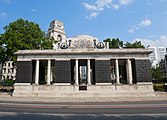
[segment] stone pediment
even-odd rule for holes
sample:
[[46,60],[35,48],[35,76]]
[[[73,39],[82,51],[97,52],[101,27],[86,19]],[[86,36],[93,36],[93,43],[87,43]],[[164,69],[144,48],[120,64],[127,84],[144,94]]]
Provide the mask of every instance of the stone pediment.
[[81,49],[94,48],[95,39],[97,43],[97,38],[93,37],[94,36],[84,35],[78,35],[80,36],[76,36],[68,39],[68,40],[70,43],[70,48],[73,49]]

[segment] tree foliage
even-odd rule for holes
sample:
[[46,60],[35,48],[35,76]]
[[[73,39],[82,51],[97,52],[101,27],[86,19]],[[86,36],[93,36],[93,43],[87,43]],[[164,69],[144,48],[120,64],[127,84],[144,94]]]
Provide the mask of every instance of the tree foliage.
[[112,40],[109,38],[105,39],[107,40],[103,40],[103,42],[109,42],[109,48],[145,48],[144,45],[141,44],[141,41],[136,41],[133,43],[128,42],[124,44],[123,41],[122,41],[118,38],[113,38]]
[[109,42],[109,48],[118,48],[123,47],[123,41],[119,40],[119,38],[113,38],[112,40],[109,38],[105,39],[107,40],[103,40],[103,42]]
[[[0,41],[0,52],[2,53],[0,59],[0,61],[3,61],[7,59],[16,60],[16,56],[13,54],[18,50],[24,50],[41,49],[51,49],[52,47],[52,40],[50,39],[46,39],[45,37],[45,33],[41,31],[41,30],[38,24],[33,22],[29,22],[28,20],[24,20],[21,18],[17,20],[4,27],[5,32],[3,33],[5,34],[1,34]],[[8,56],[9,57],[4,58],[4,56]],[[5,55],[4,54],[5,52]]]
[[145,48],[144,45],[141,44],[141,41],[135,41],[134,43],[130,43],[128,42],[125,44],[124,44],[126,48]]
[[155,80],[161,80],[163,76],[162,75],[163,72],[161,68],[159,67],[155,67],[157,68],[151,68],[152,79],[153,78]]
[[0,63],[5,60],[6,56],[5,55],[5,50],[4,45],[1,39],[2,39],[2,36],[0,34]]

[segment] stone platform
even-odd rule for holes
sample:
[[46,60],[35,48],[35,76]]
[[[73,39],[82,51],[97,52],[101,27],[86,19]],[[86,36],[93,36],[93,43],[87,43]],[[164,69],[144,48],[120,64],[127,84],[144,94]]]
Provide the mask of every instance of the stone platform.
[[151,96],[155,96],[155,95],[152,84],[142,84],[124,85],[115,85],[109,84],[111,85],[89,85],[82,87],[83,86],[69,85],[15,85],[14,89],[13,96],[21,96],[26,97],[24,96],[39,97],[78,97],[76,98],[83,97],[128,97]]

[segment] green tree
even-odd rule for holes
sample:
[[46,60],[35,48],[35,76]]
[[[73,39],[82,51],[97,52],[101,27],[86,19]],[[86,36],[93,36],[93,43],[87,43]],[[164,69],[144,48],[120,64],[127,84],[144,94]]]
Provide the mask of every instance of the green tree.
[[128,42],[124,44],[125,46],[125,48],[145,48],[144,45],[141,44],[141,41],[135,41],[134,43],[130,43]]
[[0,47],[0,63],[4,61],[5,61],[6,57],[5,51],[3,47],[2,46],[1,44]]
[[119,38],[113,38],[112,40],[109,38],[105,39],[107,40],[103,40],[103,42],[109,42],[109,48],[118,48],[123,47],[123,41],[119,40]]
[[163,76],[162,74],[163,72],[161,68],[159,67],[155,67],[157,68],[151,68],[152,79],[153,78],[155,80],[162,80]]
[[[45,37],[45,33],[41,31],[41,30],[38,24],[33,22],[29,22],[28,20],[24,20],[21,18],[17,20],[4,27],[5,32],[3,33],[5,34],[1,34],[0,41],[0,52],[3,53],[3,54],[1,54],[0,61],[3,61],[2,57],[7,56],[6,60],[7,59],[10,59],[15,61],[16,60],[16,56],[14,54],[17,50],[36,49],[50,49],[52,48],[52,44],[53,40],[51,39],[46,39]],[[3,50],[3,46],[1,45],[5,45],[5,47]],[[5,51],[5,55],[2,55],[4,54]]]
[[2,40],[2,36],[0,34],[0,63],[4,61],[5,61],[6,56],[4,55],[6,55],[5,52],[5,46],[2,41],[1,38]]

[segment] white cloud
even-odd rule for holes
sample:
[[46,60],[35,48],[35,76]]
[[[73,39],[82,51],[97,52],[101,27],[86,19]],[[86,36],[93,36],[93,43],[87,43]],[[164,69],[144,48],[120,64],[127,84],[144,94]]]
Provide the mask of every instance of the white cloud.
[[133,28],[132,28],[127,31],[131,33],[135,31],[135,29]]
[[129,4],[133,1],[131,0],[119,0],[119,3],[125,5]]
[[104,10],[104,7],[110,8],[112,4],[112,0],[97,0],[96,3],[95,3],[99,11],[100,10]]
[[36,12],[38,10],[35,9],[31,9],[32,12]]
[[139,24],[134,26],[127,31],[130,32],[131,32],[131,33],[136,31],[142,28],[150,26],[152,23],[153,22],[149,19],[144,19],[146,20],[141,21]]
[[90,19],[91,21],[91,19],[96,17],[99,13],[97,12],[92,12],[92,14],[91,12],[89,16],[87,16],[87,19]]
[[93,5],[86,3],[82,3],[83,6],[88,10],[92,10],[96,11],[97,9],[98,8],[94,5]]
[[87,3],[82,3],[82,4],[86,9],[87,10],[91,12],[87,18],[90,19],[97,17],[101,11],[102,12],[104,9],[108,8],[111,8],[115,10],[119,10],[120,6],[125,5],[131,4],[130,3],[134,0],[120,0],[116,2],[113,2],[113,0],[96,0],[96,2],[92,4],[85,2]]
[[0,12],[0,20],[4,20],[7,16],[8,15],[4,12]]
[[140,24],[140,27],[146,27],[151,25],[152,23],[152,21],[148,19],[143,20]]
[[120,6],[115,4],[115,6],[113,3],[112,7],[116,10],[119,10]]
[[153,46],[163,47],[167,48],[167,35],[162,35],[158,38],[160,39],[155,40],[147,39],[137,38],[133,41],[141,41],[143,45],[148,46],[148,45]]

